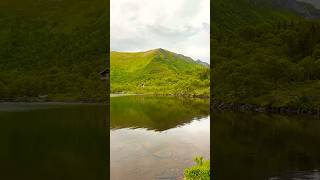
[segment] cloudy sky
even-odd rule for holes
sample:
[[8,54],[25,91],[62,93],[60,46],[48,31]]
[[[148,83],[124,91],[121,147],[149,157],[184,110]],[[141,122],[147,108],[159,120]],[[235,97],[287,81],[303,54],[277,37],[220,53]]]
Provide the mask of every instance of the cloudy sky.
[[157,48],[162,48],[191,57],[195,59],[199,59],[209,63],[210,57],[210,0],[111,0],[111,51],[124,51],[129,52],[140,51],[144,51]]

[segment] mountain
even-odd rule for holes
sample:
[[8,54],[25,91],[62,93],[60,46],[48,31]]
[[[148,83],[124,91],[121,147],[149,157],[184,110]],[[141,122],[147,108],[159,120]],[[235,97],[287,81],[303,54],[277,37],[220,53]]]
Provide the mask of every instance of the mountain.
[[273,0],[273,3],[274,5],[279,7],[280,8],[286,9],[293,12],[297,13],[299,15],[308,19],[319,19],[320,17],[320,10],[315,8],[312,4],[307,1],[289,0]]
[[200,60],[195,61],[199,64],[200,64],[206,67],[210,67],[211,66],[207,63]]
[[209,68],[202,65],[190,58],[183,55],[174,53],[164,49],[159,48],[143,52],[111,52],[110,60],[111,92],[114,93],[141,93],[162,94],[197,95],[208,95],[210,83],[209,78]]
[[311,4],[318,9],[320,9],[320,1],[318,0],[296,0],[298,1],[305,2]]
[[210,4],[212,11],[211,18],[212,24],[214,29],[219,29],[232,30],[247,25],[257,24],[258,23],[275,24],[279,22],[295,20],[300,20],[305,18],[310,19],[320,19],[320,11],[310,4],[303,2],[295,0],[216,0]]
[[76,100],[92,100],[105,99],[107,86],[100,81],[99,72],[106,66],[105,62],[108,44],[107,32],[109,31],[108,18],[109,14],[108,1],[100,0],[17,0],[2,0],[0,3],[0,44],[2,48],[0,50],[0,99],[25,100],[32,98],[47,97],[47,100],[57,100],[61,101]]
[[[225,4],[234,9],[227,9],[224,15],[221,10],[220,14],[214,14],[221,19],[211,19],[217,25],[211,40],[211,51],[214,55],[210,63],[213,68],[211,69],[212,80],[214,84],[211,96],[218,105],[234,108],[239,108],[236,104],[246,104],[250,107],[263,107],[262,109],[274,108],[280,111],[279,108],[285,111],[298,113],[305,112],[312,113],[320,106],[319,90],[320,86],[320,22],[314,19],[319,11],[309,4],[292,0],[226,0],[231,4]],[[225,2],[220,1],[220,6]]]

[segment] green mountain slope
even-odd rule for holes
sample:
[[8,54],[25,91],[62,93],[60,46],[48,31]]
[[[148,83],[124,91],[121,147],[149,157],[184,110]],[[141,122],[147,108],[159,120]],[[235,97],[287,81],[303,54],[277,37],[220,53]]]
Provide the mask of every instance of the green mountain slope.
[[[247,104],[266,107],[268,108],[272,107],[281,108],[289,111],[304,112],[314,111],[320,106],[319,91],[320,75],[320,58],[319,54],[320,42],[320,23],[316,20],[311,20],[309,16],[302,16],[299,9],[301,4],[293,0],[277,0],[278,4],[274,4],[263,6],[265,1],[251,0],[229,0],[229,5],[234,8],[228,16],[228,21],[223,22],[218,19],[211,19],[219,25],[211,39],[211,50],[213,54],[211,62],[212,68],[212,80],[214,84],[213,94],[212,96],[217,104],[232,105]],[[270,5],[278,7],[278,9],[269,10]],[[246,7],[240,6],[239,2],[246,3]],[[272,17],[286,17],[281,20]],[[242,8],[248,8],[244,13]],[[233,17],[235,21],[230,21]],[[311,5],[305,5],[306,8]],[[271,23],[265,23],[270,20]]]
[[111,92],[114,93],[140,93],[163,94],[190,95],[201,96],[199,95],[207,96],[209,93],[210,80],[209,79],[209,68],[199,63],[188,57],[162,49],[156,49],[144,52],[111,52],[111,66],[110,64],[111,72]]
[[34,0],[15,0],[11,1],[5,0],[0,2],[0,44],[2,48],[0,50],[0,99],[7,99],[24,100],[33,99],[39,97],[46,97],[47,100],[57,100],[61,101],[76,100],[102,100],[106,98],[106,84],[100,81],[99,73],[105,66],[106,52],[108,45],[107,35],[109,30],[108,25],[108,1],[100,0],[48,0],[44,1]]

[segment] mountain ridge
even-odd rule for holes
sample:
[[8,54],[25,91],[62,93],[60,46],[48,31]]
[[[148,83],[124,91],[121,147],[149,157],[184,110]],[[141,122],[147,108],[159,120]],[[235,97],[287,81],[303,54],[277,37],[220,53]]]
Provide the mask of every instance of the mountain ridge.
[[320,9],[320,1],[318,0],[298,0],[296,1],[305,2],[311,4],[318,9]]
[[298,14],[299,15],[304,17],[308,19],[319,19],[320,17],[320,10],[315,8],[315,6],[309,2],[307,1],[288,0],[273,0],[275,5],[279,6],[280,8],[284,8],[292,11]]
[[315,20],[320,18],[320,10],[315,8],[315,7],[305,1],[304,2],[293,0],[215,0],[211,5],[212,12],[211,15],[211,20],[213,27],[213,31],[221,30],[225,30],[232,31],[239,28],[247,25],[264,24],[276,24],[280,22],[287,21],[294,21],[307,19],[311,19]]
[[199,59],[195,60],[192,58],[188,56],[186,56],[182,54],[173,52],[169,50],[162,48],[156,48],[154,49],[143,51],[139,51],[135,52],[131,51],[109,51],[112,53],[122,53],[133,54],[131,55],[138,53],[145,53],[146,55],[149,54],[151,55],[153,53],[159,55],[167,56],[169,54],[167,53],[172,54],[176,57],[179,58],[179,57],[184,59],[193,63],[196,63],[204,66],[207,67],[209,66],[209,64],[200,60]]

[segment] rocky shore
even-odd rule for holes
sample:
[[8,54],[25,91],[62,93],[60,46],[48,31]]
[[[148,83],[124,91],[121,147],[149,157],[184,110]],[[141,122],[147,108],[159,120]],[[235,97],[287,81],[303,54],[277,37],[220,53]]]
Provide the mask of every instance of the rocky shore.
[[223,110],[242,111],[250,111],[268,113],[287,114],[303,114],[320,116],[320,107],[310,108],[287,107],[278,107],[266,106],[262,106],[247,104],[235,104],[217,103],[212,103],[211,108],[219,110]]

